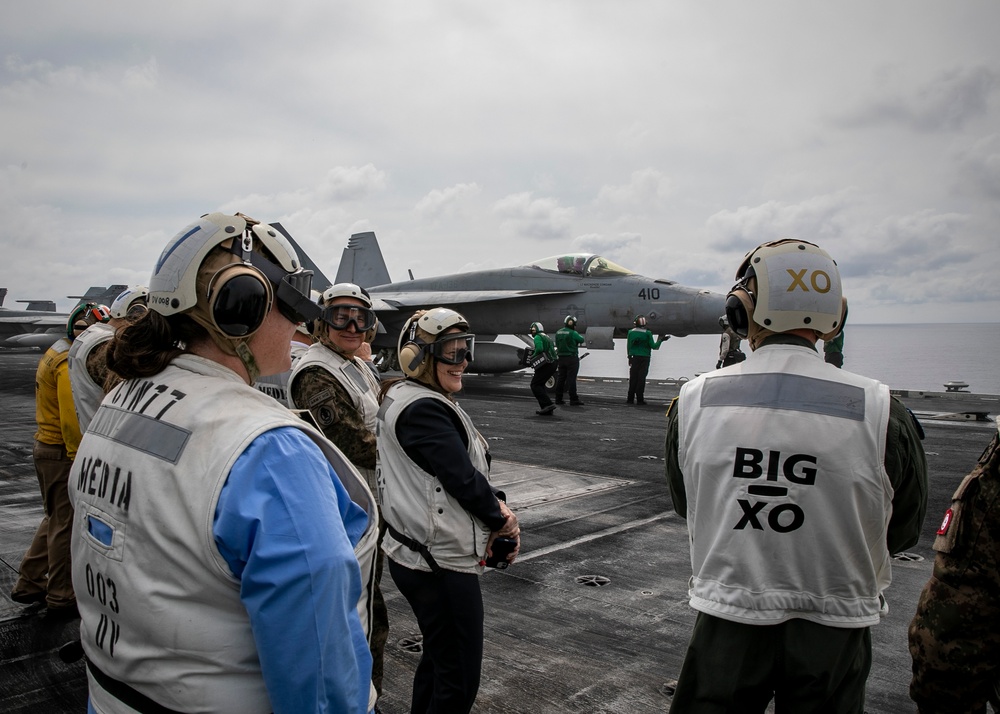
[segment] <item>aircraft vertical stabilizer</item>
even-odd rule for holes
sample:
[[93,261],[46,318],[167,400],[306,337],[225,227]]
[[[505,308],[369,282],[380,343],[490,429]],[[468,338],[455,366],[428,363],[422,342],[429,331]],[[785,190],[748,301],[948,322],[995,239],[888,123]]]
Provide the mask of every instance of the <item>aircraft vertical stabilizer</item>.
[[374,232],[366,232],[352,235],[349,240],[348,244],[343,251],[337,274],[336,283],[351,282],[365,288],[373,286],[389,284],[391,280],[383,257]]
[[0,307],[2,307],[5,298],[8,291],[8,289],[6,288],[0,288]]
[[25,309],[29,311],[56,312],[56,303],[50,300],[18,300],[17,302],[26,304]]
[[295,250],[303,267],[313,272],[312,289],[321,293],[333,284],[325,274],[315,263],[302,247],[298,244],[281,224],[277,222],[270,224],[275,228],[286,238]]
[[[78,300],[74,308],[85,303],[103,304],[109,307],[114,301],[129,286],[122,284],[115,284],[107,287],[93,286],[88,288],[84,295],[71,295],[66,297]],[[51,310],[55,311],[55,306],[53,302]],[[44,309],[42,308],[31,308],[30,305],[28,309]]]

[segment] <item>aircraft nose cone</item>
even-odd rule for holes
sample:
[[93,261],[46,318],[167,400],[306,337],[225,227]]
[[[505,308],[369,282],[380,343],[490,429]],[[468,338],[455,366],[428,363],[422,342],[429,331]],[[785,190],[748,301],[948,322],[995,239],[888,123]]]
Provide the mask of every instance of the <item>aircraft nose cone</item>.
[[726,296],[721,294],[709,291],[701,291],[695,303],[693,332],[700,333],[709,333],[720,332],[719,318],[725,315],[725,306]]

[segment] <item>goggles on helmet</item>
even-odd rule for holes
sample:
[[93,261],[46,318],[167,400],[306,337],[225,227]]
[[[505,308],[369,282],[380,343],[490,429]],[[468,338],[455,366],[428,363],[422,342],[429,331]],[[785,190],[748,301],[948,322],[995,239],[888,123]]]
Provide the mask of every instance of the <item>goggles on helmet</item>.
[[[301,268],[289,274],[282,268],[269,260],[259,253],[254,253],[251,260],[247,260],[239,241],[233,241],[231,252],[241,257],[265,276],[273,286],[276,304],[281,314],[295,324],[308,322],[320,317],[320,308],[310,298],[313,272]],[[250,289],[250,293],[246,296],[249,301],[255,300],[257,290]],[[229,282],[244,285],[248,284],[238,279]],[[234,295],[232,304],[237,304],[238,296]],[[234,286],[234,290],[238,290],[240,286]]]
[[99,322],[105,323],[109,321],[110,317],[110,311],[105,305],[96,305],[88,309],[85,315],[87,320],[94,323]]
[[446,364],[456,365],[464,362],[473,360],[475,335],[468,333],[455,333],[441,336],[427,347],[433,358]]
[[333,303],[322,308],[320,319],[327,325],[336,330],[346,330],[352,323],[357,332],[366,332],[377,324],[376,314],[372,309],[355,304],[345,303]]

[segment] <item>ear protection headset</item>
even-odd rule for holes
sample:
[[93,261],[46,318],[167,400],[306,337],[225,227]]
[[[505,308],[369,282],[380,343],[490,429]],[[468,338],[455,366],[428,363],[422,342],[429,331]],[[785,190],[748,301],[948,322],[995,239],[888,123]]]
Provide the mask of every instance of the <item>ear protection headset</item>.
[[576,317],[572,316],[567,316],[564,320],[564,325],[572,329],[576,329],[575,328],[577,321]]
[[840,276],[835,261],[824,251],[814,244],[799,240],[780,240],[763,244],[746,255],[737,272],[737,282],[726,297],[725,318],[734,332],[740,337],[749,340],[754,349],[767,334],[785,332],[796,329],[811,329],[825,340],[827,335],[834,336],[842,329],[846,311],[846,301],[843,297]]
[[223,334],[229,337],[248,337],[259,329],[270,309],[274,299],[274,292],[270,284],[255,267],[239,263],[234,263],[224,267],[213,275],[208,288],[208,310],[212,324]]
[[636,327],[645,327],[646,323],[646,318],[641,315],[635,318],[634,323]]
[[725,319],[730,327],[740,338],[747,339],[751,318],[755,305],[755,298],[748,285],[750,278],[755,276],[751,267],[748,273],[733,287],[727,296],[725,304]]
[[110,318],[110,310],[105,306],[92,303],[87,303],[78,306],[72,311],[67,321],[66,328],[66,334],[68,339],[73,340],[76,336],[77,325],[78,322],[83,322],[82,330],[98,322],[106,323]]
[[438,337],[450,328],[458,327],[468,331],[468,324],[463,316],[453,310],[438,307],[428,311],[418,311],[405,323],[401,332],[397,350],[400,367],[405,376],[418,379],[426,375],[431,363],[431,347]]
[[400,367],[406,377],[418,378],[425,373],[429,362],[426,358],[425,350],[428,344],[419,334],[418,321],[420,315],[413,315],[404,326],[401,336],[403,344],[398,351]]
[[212,276],[208,288],[208,306],[211,322],[221,333],[229,337],[249,337],[260,327],[276,299],[279,311],[290,321],[297,324],[311,321],[319,316],[320,308],[309,299],[313,272],[304,270],[289,273],[263,256],[253,251],[254,238],[263,232],[273,238],[277,233],[271,226],[259,223],[249,227],[239,240],[233,240],[231,252],[242,258],[242,262],[225,265]]

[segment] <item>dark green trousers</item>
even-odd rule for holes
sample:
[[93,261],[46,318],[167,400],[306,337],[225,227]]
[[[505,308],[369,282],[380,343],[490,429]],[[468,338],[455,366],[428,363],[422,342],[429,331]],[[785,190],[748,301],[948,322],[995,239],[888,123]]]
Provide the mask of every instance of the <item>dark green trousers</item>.
[[871,667],[871,637],[869,628],[835,628],[796,618],[777,625],[746,625],[699,613],[696,622],[670,710],[672,714],[689,713],[708,714],[764,712],[773,697],[776,714],[818,712],[841,714],[863,711],[866,681]]

